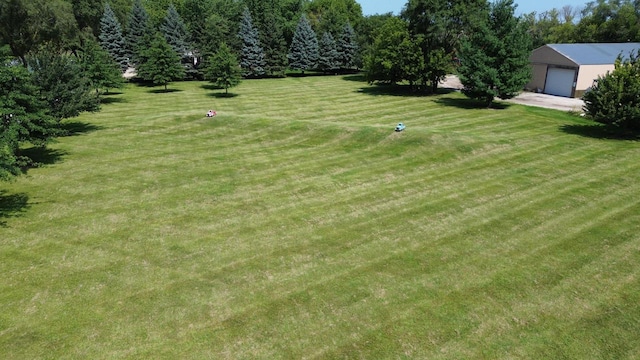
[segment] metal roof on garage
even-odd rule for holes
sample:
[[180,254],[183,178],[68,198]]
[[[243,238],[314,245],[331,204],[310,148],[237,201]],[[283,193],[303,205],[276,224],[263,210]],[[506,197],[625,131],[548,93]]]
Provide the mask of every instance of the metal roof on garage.
[[579,43],[577,44],[550,44],[546,45],[579,65],[594,65],[611,64],[615,63],[616,58],[621,54],[624,59],[633,51],[640,51],[640,43]]

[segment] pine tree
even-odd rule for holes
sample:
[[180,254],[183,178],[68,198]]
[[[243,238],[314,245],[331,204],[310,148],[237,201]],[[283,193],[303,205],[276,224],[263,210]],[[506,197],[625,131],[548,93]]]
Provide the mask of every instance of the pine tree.
[[136,64],[139,60],[139,53],[143,50],[153,34],[153,30],[149,18],[149,16],[141,2],[141,0],[135,0],[128,21],[129,26],[125,36],[125,41],[129,57],[132,63]]
[[225,43],[222,43],[215,54],[211,58],[207,67],[206,74],[206,78],[215,85],[225,89],[225,94],[228,94],[228,88],[236,86],[241,82],[242,72],[236,57]]
[[337,50],[339,58],[339,65],[342,69],[346,69],[346,70],[354,68],[356,65],[356,61],[358,52],[358,48],[356,36],[355,32],[353,28],[348,21],[343,28],[343,30],[337,42]]
[[85,45],[81,60],[83,73],[96,92],[96,96],[100,94],[100,90],[104,90],[108,93],[109,89],[120,88],[124,85],[124,79],[121,74],[118,66],[105,50],[101,48],[99,44],[92,40],[88,40]]
[[311,27],[306,15],[303,14],[297,26],[290,48],[288,56],[289,62],[291,68],[301,70],[304,75],[304,70],[310,70],[316,67],[318,56],[318,41],[315,33]]
[[138,70],[138,74],[143,80],[151,81],[157,85],[164,85],[165,92],[167,89],[167,84],[175,80],[181,79],[184,75],[184,69],[180,63],[180,58],[178,55],[167,42],[163,36],[157,34],[151,44],[148,50],[143,54],[145,59],[140,65]]
[[188,42],[189,37],[186,25],[178,13],[172,2],[167,10],[167,14],[160,28],[168,44],[173,48],[175,52],[181,56],[189,49]]
[[258,30],[253,25],[251,15],[248,8],[245,8],[240,26],[239,36],[242,42],[240,65],[243,70],[243,77],[257,77],[261,76],[265,73],[264,66],[265,68],[264,51],[260,44]]
[[335,70],[340,67],[339,62],[339,56],[338,52],[336,48],[336,43],[333,37],[329,32],[325,32],[322,37],[319,43],[319,54],[317,64],[317,68],[323,72],[327,72]]
[[62,134],[59,121],[49,114],[46,102],[41,99],[38,86],[34,82],[33,75],[24,66],[10,65],[3,62],[0,66],[0,179],[5,180],[20,173],[20,167],[36,165],[31,159],[19,155],[19,148],[21,144],[26,142],[39,147],[43,147],[55,137]]
[[471,98],[483,100],[489,108],[495,98],[508,99],[516,96],[530,79],[531,73],[529,62],[529,56],[531,48],[531,40],[520,20],[514,16],[515,7],[512,0],[500,0],[491,4],[488,13],[478,19],[472,32],[461,41],[460,56],[461,65],[458,70],[463,87],[463,93]]
[[128,67],[129,60],[126,53],[127,53],[121,25],[108,3],[105,3],[103,15],[100,21],[100,33],[99,37],[101,45],[112,57],[120,66],[121,71],[125,71]]
[[274,16],[270,16],[265,19],[264,25],[264,29],[269,31],[261,31],[261,43],[264,44],[265,54],[265,71],[271,75],[280,76],[284,76],[287,66],[287,47],[281,23],[280,23],[274,13]]

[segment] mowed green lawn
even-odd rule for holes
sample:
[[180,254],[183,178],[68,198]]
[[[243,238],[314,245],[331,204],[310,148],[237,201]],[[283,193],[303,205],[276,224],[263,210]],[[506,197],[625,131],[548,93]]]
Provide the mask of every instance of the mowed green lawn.
[[[640,359],[640,142],[608,139],[582,118],[557,111],[511,105],[496,109],[476,109],[458,92],[433,96],[403,96],[370,87],[355,76],[294,78],[245,81],[227,99],[201,82],[170,84],[170,93],[156,93],[157,88],[130,86],[109,98],[102,111],[68,121],[72,133],[38,155],[48,164],[0,186],[0,359],[17,359],[625,359]],[[408,125],[403,133],[392,132],[398,121]],[[203,115],[211,108],[219,112],[213,120]]]

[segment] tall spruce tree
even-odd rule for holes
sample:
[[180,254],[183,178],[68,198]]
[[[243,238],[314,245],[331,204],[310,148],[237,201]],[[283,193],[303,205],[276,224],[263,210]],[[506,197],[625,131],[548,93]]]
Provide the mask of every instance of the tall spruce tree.
[[103,14],[100,21],[100,33],[99,37],[101,45],[112,57],[120,66],[121,71],[125,71],[128,67],[129,60],[127,56],[127,52],[122,31],[122,27],[115,14],[109,4],[105,2]]
[[278,76],[284,76],[288,61],[287,60],[287,46],[283,31],[282,23],[277,19],[282,19],[282,17],[278,15],[280,11],[277,11],[277,15],[274,11],[274,16],[270,16],[264,19],[264,29],[261,33],[261,43],[264,44],[265,54],[265,70],[268,74]]
[[316,68],[318,57],[318,41],[316,35],[311,26],[305,14],[303,14],[299,21],[298,25],[291,44],[288,56],[289,62],[291,68],[301,70],[303,74],[305,70],[310,70]]
[[135,64],[139,61],[139,53],[143,50],[150,40],[153,34],[153,29],[147,12],[142,4],[141,0],[135,0],[129,15],[128,26],[125,37],[125,41],[129,58],[132,63]]
[[253,25],[252,17],[248,8],[245,8],[240,25],[240,29],[238,35],[242,42],[240,61],[240,65],[243,71],[243,77],[258,77],[264,75],[265,59],[265,55],[262,47],[260,44],[258,30]]
[[167,14],[160,28],[167,42],[174,50],[177,53],[181,56],[186,53],[187,49],[189,48],[188,43],[189,36],[186,25],[177,11],[172,2],[167,10]]
[[471,98],[483,100],[488,107],[492,104],[494,98],[507,99],[514,97],[523,89],[525,84],[530,80],[531,74],[529,63],[529,57],[531,49],[531,39],[519,18],[514,16],[515,8],[512,0],[499,0],[489,6],[489,12],[477,19],[473,30],[462,41],[459,54],[461,64],[458,70],[463,87],[463,93]]
[[339,58],[339,66],[343,69],[347,70],[352,69],[356,66],[356,62],[358,51],[358,47],[357,40],[355,32],[353,28],[348,21],[344,26],[339,38],[337,42],[337,50]]
[[138,74],[143,80],[151,81],[156,85],[163,85],[166,92],[168,83],[175,80],[181,79],[184,75],[184,69],[180,63],[180,58],[162,35],[157,34],[152,41],[148,50],[143,54],[145,59],[143,63],[139,65]]
[[265,72],[270,75],[280,76],[284,76],[285,71],[288,64],[287,55],[287,44],[284,33],[284,26],[286,22],[282,13],[285,3],[281,0],[245,0],[245,3],[252,13],[254,26],[258,29],[260,42],[265,54]]
[[333,37],[329,32],[325,32],[322,37],[319,43],[318,59],[317,64],[317,68],[325,73],[336,70],[340,67],[339,62],[339,56],[338,52],[336,48],[336,43]]

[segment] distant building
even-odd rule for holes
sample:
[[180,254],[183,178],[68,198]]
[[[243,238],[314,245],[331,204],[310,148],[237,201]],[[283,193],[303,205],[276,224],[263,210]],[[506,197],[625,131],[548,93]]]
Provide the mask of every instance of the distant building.
[[529,60],[532,66],[532,81],[525,86],[528,90],[566,97],[581,97],[593,84],[597,78],[613,70],[616,58],[620,55],[625,58],[633,51],[640,51],[640,43],[582,43],[580,44],[548,44],[533,50]]

